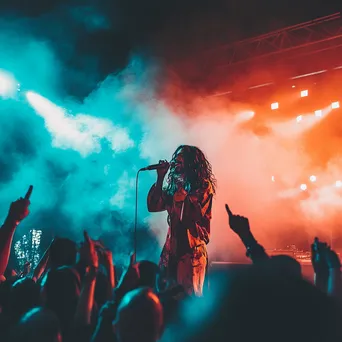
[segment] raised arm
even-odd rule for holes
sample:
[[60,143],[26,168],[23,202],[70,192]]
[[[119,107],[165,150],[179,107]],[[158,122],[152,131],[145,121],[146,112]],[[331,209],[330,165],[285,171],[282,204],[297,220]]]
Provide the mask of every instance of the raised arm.
[[254,264],[261,262],[265,260],[269,259],[269,257],[262,245],[259,244],[253,235],[250,229],[249,220],[245,217],[233,214],[230,209],[227,203],[225,207],[228,215],[229,223],[230,228],[239,236],[246,248],[246,256],[250,258]]
[[315,273],[315,285],[323,291],[335,298],[342,299],[342,285],[341,266],[341,262],[337,253],[328,246],[327,243],[322,242],[316,237],[311,247],[312,249],[312,263]]
[[169,168],[169,164],[168,163],[164,161],[160,161],[160,164],[164,164],[166,166],[157,170],[157,181],[151,188],[148,195],[147,200],[147,207],[149,212],[160,212],[166,210],[166,204],[165,197],[163,191],[163,184],[165,176]]
[[82,246],[84,255],[86,256],[87,264],[86,273],[83,281],[82,290],[79,298],[77,307],[75,315],[75,322],[76,326],[85,326],[90,325],[91,321],[91,315],[94,303],[94,297],[96,281],[96,273],[99,265],[98,256],[96,251],[94,242],[91,240],[86,232],[84,232],[84,243]]
[[21,198],[11,204],[8,215],[5,221],[0,230],[0,276],[2,276],[6,270],[9,258],[14,234],[17,226],[29,213],[28,208],[30,203],[29,196],[25,196],[25,198]]
[[334,297],[339,299],[341,302],[342,298],[342,283],[341,266],[341,262],[337,253],[329,248],[328,248],[326,252],[326,255],[329,272],[328,282],[328,286],[327,288],[328,294]]
[[166,205],[165,201],[161,187],[158,183],[158,182],[152,186],[149,192],[147,199],[147,207],[149,212],[160,212],[166,210]]
[[52,246],[55,240],[54,238],[48,247],[45,251],[42,257],[35,268],[33,272],[33,277],[32,277],[34,281],[38,281],[45,271],[49,261],[50,253],[51,246]]

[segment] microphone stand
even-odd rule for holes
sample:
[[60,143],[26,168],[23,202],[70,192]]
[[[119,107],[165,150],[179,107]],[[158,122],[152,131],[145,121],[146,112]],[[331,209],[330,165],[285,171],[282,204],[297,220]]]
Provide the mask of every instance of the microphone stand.
[[[152,168],[148,167],[147,168],[143,168],[139,169],[136,175],[136,184],[135,203],[135,212],[134,231],[134,254],[135,258],[134,262],[136,262],[137,250],[137,234],[138,216],[138,185],[139,175],[141,171],[145,171],[152,170]],[[153,167],[156,167],[158,165],[153,165]]]
[[135,203],[135,212],[134,231],[134,263],[136,262],[137,250],[137,234],[138,216],[138,186],[139,176],[140,172],[144,169],[140,169],[137,173],[136,176]]

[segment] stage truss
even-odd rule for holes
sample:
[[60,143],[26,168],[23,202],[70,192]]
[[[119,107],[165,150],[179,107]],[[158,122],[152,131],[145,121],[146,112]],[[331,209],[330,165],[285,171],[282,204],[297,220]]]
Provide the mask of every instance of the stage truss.
[[336,48],[336,46],[342,46],[342,22],[340,12],[334,14],[278,30],[252,38],[229,44],[213,50],[206,52],[206,59],[215,56],[219,59],[215,63],[215,67],[230,67],[239,64],[262,58],[290,52],[296,53],[297,50],[309,49],[311,53]]

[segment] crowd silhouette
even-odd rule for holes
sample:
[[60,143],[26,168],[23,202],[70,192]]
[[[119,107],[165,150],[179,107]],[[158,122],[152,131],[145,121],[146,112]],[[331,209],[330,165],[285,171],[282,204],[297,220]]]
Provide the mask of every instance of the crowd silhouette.
[[55,238],[46,250],[37,266],[31,270],[28,263],[19,275],[8,267],[13,237],[17,227],[29,214],[31,186],[27,194],[10,205],[7,217],[0,230],[0,341],[26,341],[53,342],[58,341],[103,342],[107,341],[130,342],[179,341],[235,341],[239,342],[262,341],[342,341],[341,300],[342,296],[341,265],[338,255],[325,243],[316,238],[312,244],[312,264],[315,275],[314,284],[302,278],[300,263],[288,256],[269,256],[253,235],[247,218],[235,214],[227,204],[227,226],[238,235],[246,249],[246,254],[252,261],[249,266],[238,269],[224,277],[220,274],[213,274],[209,286],[202,297],[191,296],[179,285],[164,279],[157,265],[148,260],[136,261],[135,255],[131,255],[129,265],[118,281],[115,271],[115,261],[111,252],[99,241],[95,241],[84,231],[84,239],[80,246],[67,238]]

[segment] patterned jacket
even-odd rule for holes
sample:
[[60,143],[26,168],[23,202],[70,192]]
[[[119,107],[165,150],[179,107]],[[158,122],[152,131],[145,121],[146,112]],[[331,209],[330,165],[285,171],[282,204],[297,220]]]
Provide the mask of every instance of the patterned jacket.
[[210,225],[212,210],[213,189],[210,183],[206,182],[204,187],[193,192],[188,193],[182,189],[176,192],[173,196],[169,195],[164,191],[160,194],[155,185],[152,186],[148,195],[148,210],[151,212],[159,212],[167,210],[168,214],[168,221],[169,227],[165,244],[161,255],[160,266],[168,267],[170,257],[176,257],[177,241],[177,229],[185,229],[189,246],[193,251],[197,247],[203,247],[205,250],[205,245],[209,243],[210,237]]

